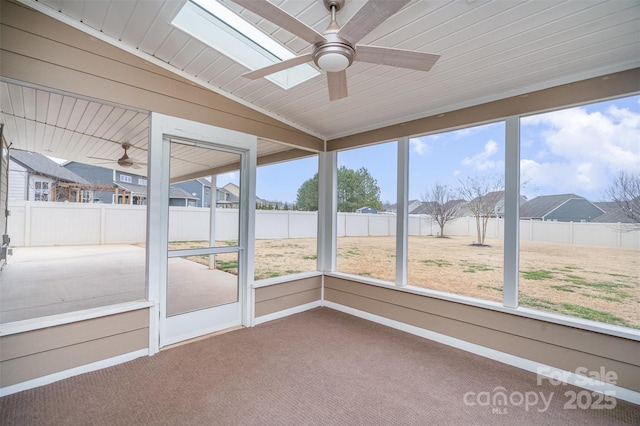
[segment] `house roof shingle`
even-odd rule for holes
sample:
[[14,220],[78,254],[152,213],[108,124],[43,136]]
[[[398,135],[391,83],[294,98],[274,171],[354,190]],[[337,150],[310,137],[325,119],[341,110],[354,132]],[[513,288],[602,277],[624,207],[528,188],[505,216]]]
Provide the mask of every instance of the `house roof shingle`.
[[520,218],[541,218],[567,201],[571,199],[583,199],[585,198],[574,194],[560,194],[558,195],[545,195],[534,198],[521,205],[520,210]]
[[605,211],[605,213],[593,219],[593,222],[604,223],[635,223],[633,220],[621,212],[618,206],[615,202],[596,202],[595,205]]
[[67,182],[75,183],[88,184],[88,181],[45,156],[37,153],[14,149],[10,151],[10,158],[33,172]]

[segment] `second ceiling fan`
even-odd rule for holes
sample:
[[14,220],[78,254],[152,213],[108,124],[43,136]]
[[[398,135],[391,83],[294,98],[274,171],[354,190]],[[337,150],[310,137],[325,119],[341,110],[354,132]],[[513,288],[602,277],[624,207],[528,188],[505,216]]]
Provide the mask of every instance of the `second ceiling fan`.
[[384,21],[410,2],[410,0],[370,0],[346,23],[341,27],[336,20],[336,12],[343,7],[345,0],[322,0],[331,14],[331,21],[327,29],[322,34],[305,24],[267,0],[232,0],[237,4],[314,45],[312,52],[302,55],[244,74],[248,79],[257,79],[304,63],[313,61],[318,67],[326,72],[330,100],[337,100],[348,96],[346,70],[353,62],[357,61],[423,71],[429,71],[440,57],[439,55],[399,49],[356,44],[365,36]]

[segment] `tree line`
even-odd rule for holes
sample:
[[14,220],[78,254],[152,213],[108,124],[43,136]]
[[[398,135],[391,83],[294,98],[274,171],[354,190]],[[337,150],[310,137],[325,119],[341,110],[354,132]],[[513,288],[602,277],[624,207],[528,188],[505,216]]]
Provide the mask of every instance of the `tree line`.
[[[477,237],[476,245],[484,245],[489,218],[496,216],[499,205],[504,200],[504,186],[502,177],[479,175],[460,180],[458,186],[454,187],[437,182],[422,194],[422,213],[431,217],[440,227],[439,237],[445,237],[445,224],[460,215],[463,210],[475,218]],[[365,167],[355,170],[342,166],[337,169],[337,212],[354,212],[363,207],[372,207],[379,211],[383,209],[380,197],[380,189],[376,181]],[[620,172],[611,183],[605,193],[605,197],[614,203],[616,210],[634,223],[636,229],[640,224],[640,175]],[[318,211],[318,173],[304,182],[297,191],[295,210]]]

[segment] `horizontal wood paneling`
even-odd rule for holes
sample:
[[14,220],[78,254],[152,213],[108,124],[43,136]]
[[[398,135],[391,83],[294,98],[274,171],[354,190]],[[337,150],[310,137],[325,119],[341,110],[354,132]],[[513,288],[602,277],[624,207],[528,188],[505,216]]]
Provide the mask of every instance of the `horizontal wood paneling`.
[[640,344],[630,340],[504,313],[387,288],[379,287],[335,277],[325,277],[325,300],[360,310],[510,354],[573,372],[580,367],[585,367],[592,371],[599,370],[603,365],[607,371],[615,371],[618,376],[617,385],[640,392],[640,360],[637,356]]
[[255,296],[255,316],[258,317],[320,300],[321,296],[322,276],[317,276],[269,286],[257,288]]
[[0,387],[4,387],[78,367],[147,348],[149,341],[149,313],[147,309],[139,310],[21,333],[0,337]]
[[4,387],[12,385],[74,368],[140,350],[148,347],[148,329],[141,329],[96,340],[89,341],[44,352],[36,353],[24,357],[16,358],[0,363],[0,386]]
[[66,325],[47,328],[0,337],[0,361],[27,356],[34,353],[44,352],[59,348],[123,333],[149,327],[149,310],[143,309],[110,316],[97,318],[79,322],[71,323]]

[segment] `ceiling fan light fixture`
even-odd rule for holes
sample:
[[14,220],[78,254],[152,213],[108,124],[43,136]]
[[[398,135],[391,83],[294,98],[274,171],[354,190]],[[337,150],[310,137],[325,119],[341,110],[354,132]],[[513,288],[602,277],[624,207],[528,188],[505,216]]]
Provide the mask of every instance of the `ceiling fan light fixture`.
[[316,49],[313,55],[314,61],[318,67],[327,72],[341,72],[350,66],[353,61],[354,51],[350,46],[342,44],[327,44]]

